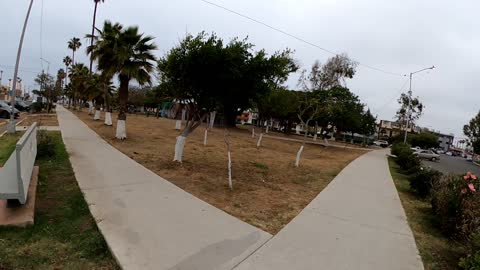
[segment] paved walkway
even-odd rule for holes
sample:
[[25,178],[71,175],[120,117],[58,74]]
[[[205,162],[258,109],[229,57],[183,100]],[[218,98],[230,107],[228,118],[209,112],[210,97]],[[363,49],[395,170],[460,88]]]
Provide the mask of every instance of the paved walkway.
[[[367,148],[355,147],[349,146],[336,144],[335,142],[329,142],[328,144],[324,143],[321,139],[316,140],[318,141],[313,141],[313,139],[312,138],[308,138],[305,142],[305,143],[310,144],[319,145],[327,147],[333,147],[345,149],[352,149],[357,150],[368,151],[375,150],[371,148]],[[299,137],[299,139],[288,137],[273,136],[271,135],[265,134],[264,133],[263,138],[270,138],[280,140],[298,142],[302,143],[304,138],[300,139]],[[257,132],[255,135],[257,138],[259,135]]]
[[234,270],[294,270],[324,269],[333,270],[382,270],[386,269],[397,270],[423,269],[423,265],[419,256],[413,236],[407,222],[406,217],[390,174],[384,150],[370,152],[355,160],[340,173],[304,210],[276,235],[257,251],[238,266]]
[[189,194],[137,163],[108,144],[74,115],[57,104],[57,113],[63,139],[69,153],[76,178],[97,223],[114,255],[123,269],[175,269],[182,270],[205,269],[231,269],[271,238],[269,234],[239,220]]

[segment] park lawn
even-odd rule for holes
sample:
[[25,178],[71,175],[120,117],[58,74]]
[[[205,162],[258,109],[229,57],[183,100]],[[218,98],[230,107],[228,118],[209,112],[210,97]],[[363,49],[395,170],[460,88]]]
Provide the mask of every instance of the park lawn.
[[[77,184],[60,132],[50,132],[54,141],[56,154],[51,158],[37,158],[36,162],[40,169],[36,203],[35,224],[26,228],[0,227],[0,269],[119,269],[110,252],[90,213],[87,205]],[[0,140],[0,152],[5,152],[11,145],[3,142],[3,136]]]
[[295,158],[301,144],[297,142],[283,141],[264,137],[261,148],[256,148],[256,139],[251,138],[250,131],[237,128],[229,129],[232,159],[233,191],[228,188],[227,154],[223,128],[215,128],[209,132],[207,147],[203,145],[204,126],[199,127],[187,138],[182,164],[173,161],[174,147],[179,131],[174,129],[175,121],[163,118],[147,117],[143,115],[127,115],[127,140],[121,141],[114,139],[115,131],[116,115],[113,115],[114,127],[106,127],[102,121],[95,121],[85,112],[74,111],[83,121],[114,147],[152,171],[186,191],[214,206],[244,221],[274,235],[296,216],[312,199],[316,197],[345,166],[366,151],[321,146],[307,144],[299,168],[294,167]]
[[398,192],[410,226],[414,235],[416,243],[423,261],[425,270],[444,270],[459,269],[458,264],[459,260],[464,254],[464,247],[459,243],[454,240],[445,237],[435,226],[435,218],[431,208],[430,201],[420,199],[410,192],[408,176],[404,174],[396,163],[389,157],[390,171]]
[[18,133],[12,134],[5,133],[1,138],[0,136],[0,166],[4,166],[2,165],[7,161],[11,154],[15,149],[17,140],[21,137],[21,133],[16,132]]

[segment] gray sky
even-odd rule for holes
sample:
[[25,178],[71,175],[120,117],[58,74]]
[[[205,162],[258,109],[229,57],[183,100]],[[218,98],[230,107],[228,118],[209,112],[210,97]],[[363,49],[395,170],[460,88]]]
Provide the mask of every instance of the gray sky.
[[[448,1],[440,0],[316,0],[272,0],[254,1],[210,0],[216,3],[264,22],[332,51],[339,53],[344,52],[360,63],[403,75],[435,64],[436,70],[414,75],[413,92],[420,97],[426,108],[419,125],[462,136],[461,127],[479,111],[480,97],[476,92],[480,79],[478,75],[480,68],[480,42],[478,12],[480,8],[480,2],[473,0]],[[315,60],[325,62],[331,55],[312,46],[198,0],[157,1],[149,0],[107,0],[99,6],[97,22],[99,28],[106,19],[126,25],[138,25],[144,33],[156,37],[155,42],[159,48],[156,56],[161,56],[189,32],[195,34],[200,31],[215,32],[224,39],[249,36],[249,40],[259,49],[264,48],[271,53],[288,47],[295,50],[295,57],[304,68],[308,69]],[[30,90],[38,87],[33,84],[33,76],[42,69],[40,56],[50,61],[50,73],[56,74],[57,69],[63,67],[62,60],[65,55],[71,55],[66,43],[72,36],[81,37],[83,45],[88,42],[83,38],[90,30],[94,1],[84,0],[43,0],[43,34],[41,39],[41,20],[42,0],[35,0],[25,39],[19,74]],[[348,82],[349,88],[361,98],[380,119],[392,120],[398,106],[396,101],[407,77],[394,76],[359,66],[356,76]],[[4,71],[2,84],[13,77],[13,68],[21,29],[29,0],[5,0],[0,2],[1,18],[1,30],[0,69]],[[84,45],[75,56],[80,61],[87,62]],[[295,88],[298,74],[293,74],[288,82],[291,88]],[[404,90],[409,89],[406,83]],[[48,69],[45,62],[43,68]]]

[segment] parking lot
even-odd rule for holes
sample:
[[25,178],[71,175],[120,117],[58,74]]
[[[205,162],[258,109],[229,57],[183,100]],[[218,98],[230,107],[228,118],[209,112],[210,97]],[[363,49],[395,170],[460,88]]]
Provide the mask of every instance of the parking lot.
[[440,161],[436,162],[427,161],[423,161],[423,165],[424,164],[431,167],[444,173],[450,173],[463,174],[469,171],[479,176],[480,176],[480,167],[474,164],[470,161],[467,161],[465,158],[448,156],[441,153],[440,157]]

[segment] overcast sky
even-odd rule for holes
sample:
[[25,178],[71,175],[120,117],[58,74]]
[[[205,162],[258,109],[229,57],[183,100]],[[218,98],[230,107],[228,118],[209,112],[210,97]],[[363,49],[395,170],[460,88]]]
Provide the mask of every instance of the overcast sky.
[[[361,63],[354,78],[348,81],[348,87],[362,99],[379,119],[392,120],[398,105],[396,101],[402,89],[408,89],[407,77],[386,74],[366,67],[370,66],[390,72],[404,74],[434,65],[436,70],[414,75],[413,88],[414,95],[418,95],[426,108],[418,125],[463,137],[462,128],[480,109],[480,96],[476,93],[480,82],[480,42],[478,13],[480,9],[480,2],[473,0],[446,1],[440,0],[271,0],[256,1],[252,0],[208,0],[283,30],[326,49],[339,53],[346,53],[355,60]],[[224,39],[249,36],[249,41],[255,44],[257,49],[265,48],[269,53],[289,47],[295,50],[294,58],[307,70],[316,59],[324,63],[331,55],[319,49],[258,24],[198,0],[155,1],[151,0],[106,0],[98,9],[97,26],[101,27],[104,20],[109,20],[127,25],[138,25],[143,32],[154,37],[158,47],[157,56],[161,56],[180,40],[187,32],[195,34],[203,30],[216,33]],[[49,71],[54,74],[63,66],[62,58],[72,53],[67,48],[67,41],[74,36],[80,37],[83,44],[87,43],[83,36],[90,31],[93,9],[93,0],[43,0],[43,28],[41,22],[42,0],[35,0],[24,43],[19,75],[29,90],[39,87],[34,85],[33,77],[42,70],[41,56],[50,62]],[[13,76],[13,68],[20,34],[29,0],[2,0],[0,4],[1,15],[0,20],[0,68],[3,72],[3,85]],[[87,64],[84,45],[75,58]],[[295,88],[298,74],[293,74],[288,82],[290,88]],[[43,61],[43,68],[47,70],[48,64]]]

